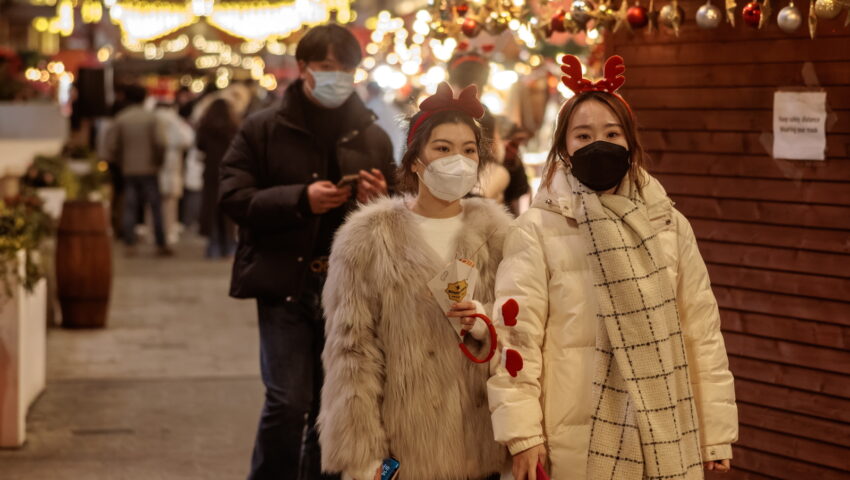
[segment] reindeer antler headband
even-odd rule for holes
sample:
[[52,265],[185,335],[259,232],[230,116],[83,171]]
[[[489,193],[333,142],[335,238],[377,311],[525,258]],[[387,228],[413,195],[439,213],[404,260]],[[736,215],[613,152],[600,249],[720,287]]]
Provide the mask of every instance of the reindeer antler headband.
[[563,55],[561,69],[565,74],[561,79],[565,85],[576,94],[591,91],[597,91],[606,92],[616,96],[631,110],[627,102],[616,92],[625,82],[625,77],[623,74],[625,70],[624,62],[622,57],[618,55],[611,56],[606,62],[604,68],[604,77],[595,83],[583,77],[581,64],[578,58],[572,55]]
[[437,113],[448,111],[458,111],[466,114],[476,119],[482,118],[485,112],[484,107],[477,98],[477,88],[474,84],[463,89],[457,99],[454,98],[454,94],[450,86],[445,83],[441,83],[438,87],[437,92],[423,101],[420,105],[420,113],[415,122],[411,125],[407,140],[408,147],[410,146],[414,137],[416,130],[429,118]]

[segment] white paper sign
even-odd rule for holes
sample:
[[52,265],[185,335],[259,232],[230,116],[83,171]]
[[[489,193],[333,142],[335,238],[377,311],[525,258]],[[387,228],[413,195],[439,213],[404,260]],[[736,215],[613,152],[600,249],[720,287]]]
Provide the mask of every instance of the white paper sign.
[[[434,297],[444,312],[448,312],[453,304],[473,299],[479,276],[478,270],[474,267],[474,263],[469,260],[454,260],[445,266],[438,275],[428,282],[428,286]],[[454,318],[449,320],[460,337],[461,326],[458,319]]]
[[825,123],[826,119],[826,92],[776,92],[774,98],[774,115],[773,124],[774,134],[773,157],[783,159],[810,160],[824,160],[826,147]]

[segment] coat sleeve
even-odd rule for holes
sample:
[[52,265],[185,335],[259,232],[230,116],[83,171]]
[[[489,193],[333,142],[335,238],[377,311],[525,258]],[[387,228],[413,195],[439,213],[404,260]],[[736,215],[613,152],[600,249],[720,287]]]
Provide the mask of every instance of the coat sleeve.
[[322,357],[325,371],[318,422],[323,471],[355,473],[369,470],[371,466],[389,456],[389,449],[381,414],[385,370],[383,350],[376,334],[376,320],[380,314],[376,292],[368,290],[372,284],[364,277],[367,267],[356,264],[356,259],[345,251],[352,247],[363,249],[363,245],[339,245],[349,243],[359,243],[349,237],[350,224],[341,228],[331,255],[327,281],[323,293],[323,303],[326,320],[326,341]]
[[[541,401],[541,377],[543,366],[542,352],[545,328],[548,314],[548,273],[541,243],[536,232],[530,232],[515,223],[509,228],[504,247],[504,256],[496,277],[494,315],[498,329],[501,356],[508,349],[515,349],[523,358],[523,367],[515,377],[511,377],[503,362],[495,362],[495,371],[488,383],[488,395],[494,431],[496,440],[507,445],[512,455],[545,442]],[[512,327],[505,326],[501,308],[511,298],[519,304],[519,313],[516,325]]]
[[676,211],[679,255],[677,295],[686,348],[688,355],[690,377],[698,411],[703,460],[707,461],[732,458],[731,444],[738,439],[738,420],[733,377],[729,369],[726,350],[720,327],[720,317],[717,303],[712,291],[706,266],[699,252],[693,231],[689,223],[682,214]]
[[303,207],[299,204],[306,193],[307,184],[280,185],[261,189],[262,170],[260,166],[263,161],[257,139],[251,132],[259,129],[263,126],[247,120],[235,137],[222,161],[220,177],[221,181],[219,202],[222,210],[238,224],[259,231],[278,231],[303,224],[306,220]]

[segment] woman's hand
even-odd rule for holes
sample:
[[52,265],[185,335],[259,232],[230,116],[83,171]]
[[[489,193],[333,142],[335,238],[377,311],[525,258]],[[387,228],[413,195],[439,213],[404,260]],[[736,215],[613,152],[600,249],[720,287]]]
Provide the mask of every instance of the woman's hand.
[[460,318],[461,322],[462,328],[467,331],[471,330],[477,319],[477,318],[471,316],[477,313],[475,303],[471,302],[461,302],[453,304],[449,312],[447,312],[447,316],[451,318]]
[[710,471],[715,471],[721,473],[728,473],[731,469],[731,463],[729,459],[720,460],[705,462],[705,470]]
[[513,463],[512,472],[515,480],[538,480],[536,470],[538,462],[542,465],[545,465],[546,455],[547,455],[544,443],[530,448],[513,456]]

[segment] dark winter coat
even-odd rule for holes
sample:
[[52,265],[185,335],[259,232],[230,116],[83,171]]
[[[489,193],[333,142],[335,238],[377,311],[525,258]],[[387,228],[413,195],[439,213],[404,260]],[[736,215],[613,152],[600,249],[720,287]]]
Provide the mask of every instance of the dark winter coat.
[[[298,298],[302,281],[307,272],[318,233],[320,216],[311,214],[306,199],[306,188],[310,183],[327,179],[328,167],[320,141],[307,128],[303,108],[298,100],[303,82],[298,81],[289,87],[279,107],[262,110],[246,119],[226,155],[221,167],[220,207],[239,225],[239,244],[234,263],[230,295],[239,298],[263,297],[278,298],[294,303]],[[376,118],[355,93],[339,109],[343,132],[336,144],[336,157],[343,175],[356,173],[362,169],[379,168],[390,183],[394,176],[393,149],[388,136],[375,122]],[[352,199],[346,208],[353,209],[357,205]]]

